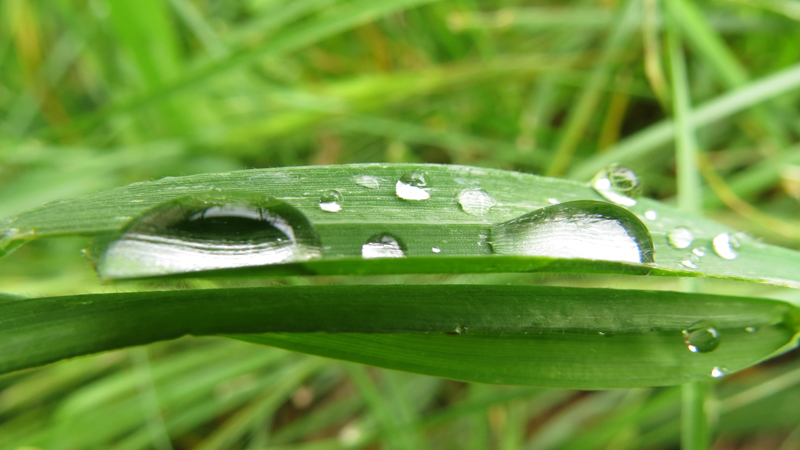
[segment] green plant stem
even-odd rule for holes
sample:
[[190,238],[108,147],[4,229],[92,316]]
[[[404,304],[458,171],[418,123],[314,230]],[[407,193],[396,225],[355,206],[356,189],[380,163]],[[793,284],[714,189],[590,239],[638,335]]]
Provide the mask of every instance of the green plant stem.
[[[694,127],[690,119],[691,111],[690,97],[684,57],[678,25],[674,17],[670,17],[667,40],[673,91],[672,100],[676,134],[677,194],[678,208],[690,214],[701,214],[702,204],[700,178],[697,156],[698,152]],[[684,384],[682,393],[681,446],[683,450],[702,450],[708,448],[708,424],[705,408],[706,389],[704,381]],[[687,290],[694,291],[696,287],[693,283],[686,286]]]

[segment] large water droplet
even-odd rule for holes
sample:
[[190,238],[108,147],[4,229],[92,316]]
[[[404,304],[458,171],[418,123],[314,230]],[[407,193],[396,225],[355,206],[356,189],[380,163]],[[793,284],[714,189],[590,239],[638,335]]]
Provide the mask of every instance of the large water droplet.
[[420,171],[413,171],[403,175],[396,183],[396,192],[397,196],[405,200],[425,200],[430,198],[430,194],[426,188],[428,184],[425,173]]
[[688,228],[682,227],[678,227],[668,232],[667,237],[669,245],[675,248],[679,249],[688,248],[692,243],[694,239],[693,233]]
[[706,353],[714,350],[720,345],[720,338],[717,329],[711,324],[705,321],[701,321],[691,326],[682,332],[686,344],[689,350],[696,353]]
[[593,188],[601,195],[608,200],[615,203],[626,206],[633,206],[637,203],[635,199],[638,195],[640,190],[639,180],[635,173],[630,169],[620,166],[617,164],[612,164],[595,175],[591,183]]
[[330,190],[323,193],[320,198],[319,203],[320,208],[325,211],[330,212],[337,212],[342,210],[343,198],[342,194],[335,190]]
[[365,187],[369,189],[378,189],[381,183],[381,179],[377,177],[368,175],[361,175],[357,176],[353,176],[352,181],[361,186]]
[[476,216],[483,216],[493,207],[497,204],[496,200],[485,191],[479,188],[472,188],[470,189],[462,189],[457,195],[457,200],[462,210],[468,214]]
[[609,203],[594,201],[574,201],[546,207],[495,226],[491,229],[491,243],[495,253],[510,255],[522,255],[645,263],[653,263],[653,242],[647,227],[633,214],[626,209]]
[[713,247],[716,254],[724,259],[731,260],[737,258],[738,254],[736,250],[740,247],[740,243],[737,237],[733,236],[728,233],[724,233],[717,236],[713,239]]
[[160,205],[132,221],[116,239],[97,242],[91,253],[102,278],[131,278],[220,269],[307,261],[321,257],[320,239],[308,219],[294,207],[276,199],[248,200],[183,198]]
[[405,256],[405,252],[399,239],[389,234],[379,234],[371,237],[362,247],[362,257],[367,259],[378,258],[401,258]]

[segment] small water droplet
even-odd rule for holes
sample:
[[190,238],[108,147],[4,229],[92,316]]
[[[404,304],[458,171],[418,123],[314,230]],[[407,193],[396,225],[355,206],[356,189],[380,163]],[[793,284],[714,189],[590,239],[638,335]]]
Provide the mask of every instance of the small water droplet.
[[602,331],[598,332],[599,335],[605,337],[612,337],[616,334],[615,333],[606,331]]
[[633,214],[626,209],[609,203],[597,201],[574,201],[546,207],[494,226],[491,230],[491,244],[496,254],[540,256],[559,258],[579,258],[584,259],[641,263],[652,263],[654,254],[652,238],[646,226]]
[[433,247],[431,248],[432,252],[436,253],[440,253],[441,251],[442,250],[438,247]]
[[330,190],[323,193],[322,194],[319,201],[319,205],[322,210],[329,212],[337,212],[342,210],[343,198],[342,194],[338,191],[334,190]]
[[493,207],[497,204],[496,200],[485,191],[479,188],[472,188],[470,189],[462,189],[457,195],[457,200],[461,208],[465,213],[476,216],[483,216]]
[[658,216],[657,212],[653,210],[649,210],[645,212],[645,218],[652,221],[657,220]]
[[738,252],[736,251],[741,245],[737,237],[733,236],[728,233],[724,233],[717,236],[713,239],[713,247],[716,254],[724,259],[731,260],[737,258]]
[[397,238],[389,234],[381,234],[370,237],[368,240],[362,247],[362,257],[367,259],[378,258],[401,258],[405,256],[405,253],[403,247]]
[[749,333],[755,333],[759,330],[758,329],[757,327],[750,326],[745,328],[745,331]]
[[131,202],[129,203],[141,203],[145,201],[142,199],[134,199],[129,201]]
[[668,232],[667,237],[669,245],[677,249],[682,249],[687,248],[691,245],[694,240],[694,236],[692,232],[688,228],[682,227],[678,227]]
[[188,197],[161,204],[133,220],[116,238],[97,240],[91,250],[91,256],[101,277],[109,279],[142,277],[220,269],[306,261],[321,258],[320,241],[315,229],[304,215],[292,206],[276,199],[205,199]]
[[430,194],[426,187],[428,184],[425,173],[420,171],[413,171],[403,175],[396,183],[396,192],[397,196],[405,200],[414,200],[416,201],[430,199]]
[[693,248],[692,253],[695,255],[699,257],[705,256],[706,255],[706,251],[705,247],[699,247],[694,249]]
[[352,179],[353,182],[363,187],[370,189],[378,189],[381,183],[381,179],[377,177],[368,175],[360,175],[358,176],[353,176]]
[[726,367],[717,366],[713,368],[711,372],[711,376],[715,378],[720,378],[725,376],[729,371]]
[[720,345],[720,338],[717,329],[711,324],[705,321],[701,321],[691,326],[682,332],[685,343],[690,351],[697,353],[706,353],[714,350]]
[[459,335],[466,334],[468,331],[468,327],[459,325],[454,328],[453,331],[448,332],[447,334],[455,335]]
[[697,269],[700,262],[700,257],[693,253],[688,253],[680,263],[685,267],[693,269]]
[[555,205],[560,203],[560,201],[558,199],[554,198],[548,198],[547,200],[550,204]]
[[635,197],[639,195],[640,187],[638,178],[632,170],[617,164],[612,164],[599,172],[592,180],[591,185],[601,196],[614,203],[626,206],[634,206],[636,203]]

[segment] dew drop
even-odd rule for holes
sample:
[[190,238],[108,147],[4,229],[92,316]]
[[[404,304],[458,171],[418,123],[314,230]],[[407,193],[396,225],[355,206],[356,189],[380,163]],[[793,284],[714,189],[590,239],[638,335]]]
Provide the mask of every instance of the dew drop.
[[626,209],[609,203],[597,201],[574,201],[546,207],[494,226],[491,230],[491,244],[495,253],[510,255],[520,255],[630,262],[637,263],[652,263],[654,250],[651,236],[646,226],[633,214]]
[[371,237],[362,247],[362,257],[367,259],[380,258],[401,258],[405,256],[405,253],[399,240],[395,237],[389,234],[379,234]]
[[457,200],[461,208],[465,213],[476,216],[483,216],[493,207],[497,204],[496,200],[485,191],[479,188],[462,189],[457,195]]
[[653,221],[658,219],[658,215],[656,211],[652,210],[649,210],[644,213],[646,219]]
[[321,258],[320,240],[315,229],[304,215],[292,206],[275,199],[256,200],[250,199],[206,199],[187,197],[159,205],[133,220],[115,239],[97,239],[90,253],[100,277],[108,279],[142,277],[220,269],[298,262]]
[[342,210],[343,199],[342,194],[338,191],[334,190],[330,190],[323,193],[320,198],[319,203],[320,208],[325,211],[330,212],[337,212]]
[[560,203],[560,201],[558,199],[554,198],[548,198],[547,200],[549,204],[556,205]]
[[363,187],[370,189],[378,189],[381,183],[381,179],[377,177],[368,175],[360,175],[358,176],[353,176],[352,178],[353,182]]
[[460,335],[465,334],[468,332],[468,328],[465,326],[458,325],[451,331],[446,334],[456,335]]
[[612,164],[596,174],[591,183],[593,188],[602,196],[611,202],[626,206],[633,206],[637,203],[635,199],[639,194],[640,188],[638,177],[632,170],[617,164]]
[[694,249],[693,248],[692,253],[695,255],[699,257],[705,256],[706,254],[706,248],[704,247],[699,247]]
[[688,228],[682,227],[678,227],[668,232],[667,236],[668,242],[670,246],[677,249],[681,249],[688,248],[692,243],[694,239],[693,233]]
[[714,350],[720,345],[720,338],[717,329],[712,325],[705,321],[701,321],[682,331],[683,335],[684,341],[690,351],[697,353],[706,353]]
[[693,253],[688,253],[680,263],[685,267],[693,269],[697,269],[700,262],[700,257]]
[[757,327],[750,326],[745,328],[745,331],[749,333],[755,333],[759,330],[758,329]]
[[713,368],[711,372],[711,376],[715,378],[720,378],[725,376],[729,371],[726,367],[717,366]]
[[396,192],[397,196],[405,200],[412,200],[416,201],[430,199],[430,194],[426,188],[428,182],[426,179],[427,174],[420,171],[413,171],[403,175],[396,183]]
[[713,246],[715,253],[723,259],[730,260],[737,258],[738,254],[736,250],[741,246],[738,238],[727,233],[717,235],[713,240]]
[[436,253],[440,253],[441,251],[442,250],[438,247],[433,247],[431,248],[432,252]]

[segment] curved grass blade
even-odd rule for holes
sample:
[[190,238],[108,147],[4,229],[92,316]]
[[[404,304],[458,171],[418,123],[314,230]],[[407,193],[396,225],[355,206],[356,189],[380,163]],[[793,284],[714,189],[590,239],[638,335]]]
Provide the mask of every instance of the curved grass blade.
[[[587,185],[572,181],[547,178],[507,171],[460,166],[405,164],[360,164],[352,165],[264,169],[169,178],[132,184],[108,191],[49,204],[3,222],[0,248],[7,252],[29,239],[69,235],[98,236],[119,233],[131,220],[164,203],[188,196],[207,196],[224,192],[230,195],[274,197],[297,209],[312,223],[321,240],[324,256],[321,260],[295,264],[282,264],[224,271],[224,275],[286,274],[465,273],[473,272],[571,271],[730,278],[796,287],[800,286],[800,253],[784,248],[767,245],[745,237],[730,236],[733,230],[701,217],[694,217],[649,199],[642,199],[627,208],[649,228],[655,248],[655,264],[644,264],[493,253],[487,239],[493,226],[559,202],[582,200],[604,201],[603,197]],[[363,260],[361,248],[370,238],[381,233],[390,233],[406,243],[405,258]],[[425,192],[431,197],[422,201],[404,200],[397,195],[397,182],[405,175],[414,171],[425,172],[428,182]],[[469,189],[481,189],[491,197],[490,207],[481,208],[480,214],[468,214],[459,202],[459,194]],[[320,208],[320,196],[333,188],[342,195],[341,211],[333,213]],[[690,230],[693,238],[684,248],[669,245],[668,232],[682,227]],[[721,254],[713,250],[722,240],[728,244]]]
[[[5,342],[0,374],[53,362],[65,358],[189,335],[230,335],[239,339],[324,356],[417,373],[477,382],[591,389],[675,384],[710,378],[713,370],[739,371],[793,345],[799,311],[791,304],[767,300],[671,292],[512,286],[463,285],[389,286],[314,286],[121,293],[10,300],[0,303],[0,342]],[[683,331],[700,322],[714,328],[718,338],[717,347],[699,353],[688,350]]]

